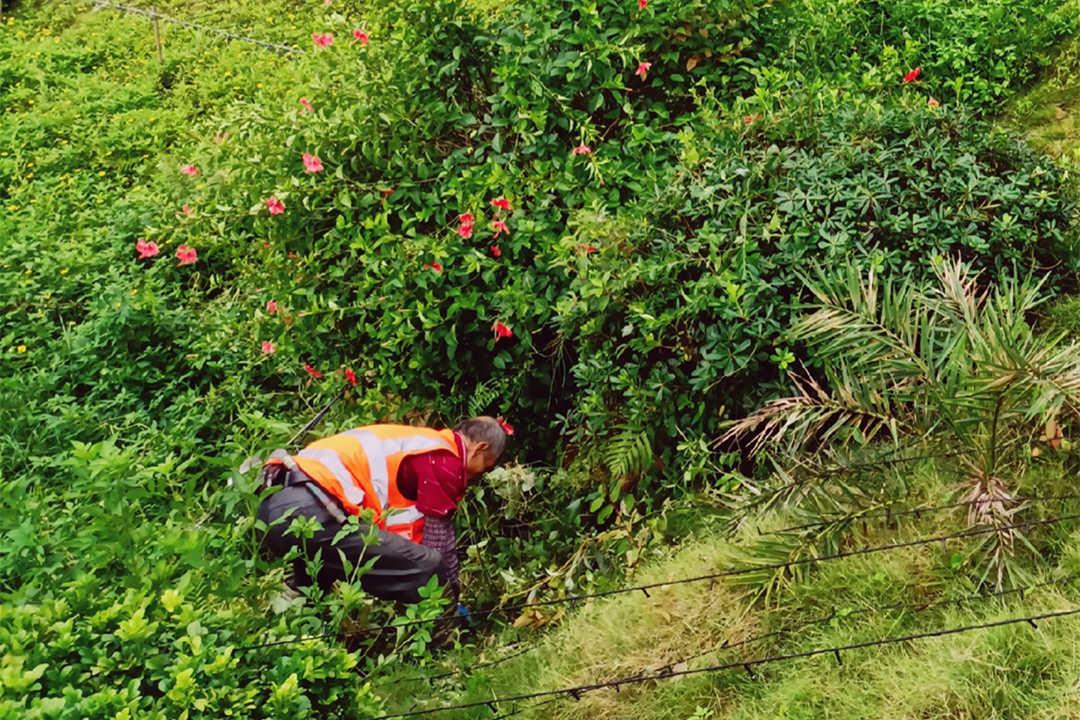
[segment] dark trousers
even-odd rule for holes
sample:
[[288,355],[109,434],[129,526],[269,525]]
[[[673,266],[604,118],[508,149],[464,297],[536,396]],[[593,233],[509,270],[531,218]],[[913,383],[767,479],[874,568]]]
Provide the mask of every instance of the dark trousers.
[[[347,535],[333,545],[332,540],[342,527],[303,484],[286,487],[263,500],[258,510],[258,518],[270,526],[263,540],[263,545],[279,558],[295,547],[300,547],[303,556],[293,561],[294,582],[300,586],[311,585],[312,579],[307,571],[305,559],[313,557],[321,549],[322,566],[315,580],[324,591],[329,591],[335,582],[349,577],[339,552],[355,567],[376,557],[375,565],[358,579],[365,591],[379,598],[407,602],[418,602],[418,591],[434,573],[441,559],[437,551],[383,530],[377,530],[377,542],[364,546],[369,526],[361,521],[360,531]],[[294,517],[316,518],[323,527],[307,540],[285,533]],[[284,520],[280,520],[290,508],[295,509]]]

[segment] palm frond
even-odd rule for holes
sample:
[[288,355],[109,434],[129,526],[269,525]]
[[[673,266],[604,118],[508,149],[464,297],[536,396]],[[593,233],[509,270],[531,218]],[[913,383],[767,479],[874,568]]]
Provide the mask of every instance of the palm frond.
[[835,440],[845,441],[855,438],[864,443],[887,435],[895,439],[904,431],[912,430],[888,394],[880,392],[872,385],[859,382],[845,366],[839,371],[840,382],[835,382],[834,392],[830,393],[808,373],[801,375],[792,373],[790,377],[799,394],[772,400],[750,415],[735,422],[719,440],[721,444],[738,440],[752,432],[755,436],[750,448],[756,453],[768,444],[783,443],[792,448],[802,448],[812,441],[823,447]]

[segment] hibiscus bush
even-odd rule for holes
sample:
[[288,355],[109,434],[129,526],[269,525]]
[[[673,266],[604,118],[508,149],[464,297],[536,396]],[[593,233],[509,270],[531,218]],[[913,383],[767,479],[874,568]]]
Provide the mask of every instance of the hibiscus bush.
[[[508,502],[496,488],[476,487],[462,511],[468,602],[609,585],[670,532],[664,512],[688,489],[717,484],[738,457],[716,455],[708,445],[722,421],[775,390],[794,361],[814,361],[783,335],[803,291],[796,271],[810,263],[867,262],[884,272],[923,273],[934,255],[961,254],[991,272],[1004,265],[1076,267],[1073,190],[1067,173],[983,124],[1003,96],[1044,66],[1044,51],[1075,19],[1048,0],[1013,3],[754,3],[738,0],[553,2],[492,9],[491,3],[435,1],[162,2],[162,11],[296,50],[286,53],[164,23],[164,62],[159,62],[148,20],[68,3],[20,3],[0,34],[0,279],[0,450],[4,457],[0,575],[5,717],[350,716],[380,712],[369,679],[390,663],[428,658],[427,629],[374,641],[347,629],[393,616],[351,587],[299,606],[273,600],[282,570],[259,559],[254,540],[252,478],[235,470],[246,457],[279,445],[343,388],[348,392],[317,433],[379,420],[445,423],[480,412],[505,415],[517,429],[511,454],[536,464],[533,495]],[[321,633],[329,627],[343,632],[308,642],[241,650],[265,641]],[[414,613],[438,612],[436,599]]]

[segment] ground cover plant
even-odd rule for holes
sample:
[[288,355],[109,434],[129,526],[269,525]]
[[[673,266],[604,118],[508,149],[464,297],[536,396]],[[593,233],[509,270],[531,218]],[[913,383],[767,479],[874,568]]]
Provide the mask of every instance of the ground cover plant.
[[[606,589],[700,523],[706,501],[743,486],[754,458],[711,444],[729,422],[785,390],[788,370],[824,360],[785,331],[810,296],[796,271],[806,262],[851,263],[920,280],[931,276],[937,258],[960,257],[989,276],[1057,264],[1043,288],[1054,295],[1076,287],[1075,195],[1070,170],[990,124],[1011,95],[1059,59],[1051,47],[1077,29],[1075,2],[942,3],[559,2],[505,8],[478,2],[160,2],[162,12],[294,49],[286,53],[165,22],[161,61],[147,18],[87,5],[22,1],[5,7],[0,38],[0,444],[4,459],[0,564],[3,715],[13,717],[357,717],[380,713],[388,693],[375,681],[407,663],[431,663],[429,628],[372,640],[354,629],[397,617],[351,587],[297,606],[273,602],[282,571],[261,561],[255,546],[253,476],[235,471],[251,455],[280,445],[327,400],[347,392],[319,433],[378,420],[451,423],[464,413],[502,413],[516,426],[516,465],[473,492],[462,513],[470,601],[556,597],[581,589]],[[526,632],[509,619],[477,628],[506,641]],[[285,645],[249,646],[328,630],[328,637]],[[435,597],[404,618],[440,613]],[[559,618],[545,612],[518,625],[546,626]],[[455,636],[465,656],[477,640]]]

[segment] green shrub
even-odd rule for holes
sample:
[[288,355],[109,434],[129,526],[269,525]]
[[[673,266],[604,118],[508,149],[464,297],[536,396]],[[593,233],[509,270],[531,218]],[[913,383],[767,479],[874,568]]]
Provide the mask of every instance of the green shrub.
[[[574,279],[556,307],[577,403],[563,428],[583,446],[599,433],[612,439],[626,423],[647,434],[666,462],[675,462],[674,447],[687,435],[716,433],[725,411],[741,410],[773,390],[779,374],[797,358],[782,336],[806,295],[799,272],[809,261],[825,265],[864,264],[882,274],[928,277],[936,259],[958,255],[989,271],[1044,266],[1064,258],[1074,269],[1080,261],[1070,223],[1076,205],[1065,172],[1018,141],[960,115],[920,105],[900,108],[846,107],[821,115],[814,138],[793,143],[767,126],[682,133],[683,164],[673,171],[663,191],[616,217],[584,211],[576,215],[569,241],[602,247],[602,251],[567,262]],[[815,360],[799,351],[803,362]]]

